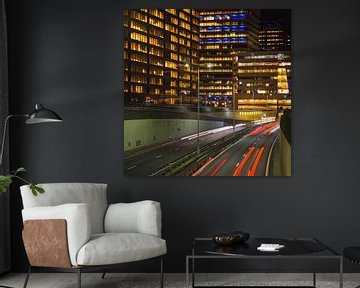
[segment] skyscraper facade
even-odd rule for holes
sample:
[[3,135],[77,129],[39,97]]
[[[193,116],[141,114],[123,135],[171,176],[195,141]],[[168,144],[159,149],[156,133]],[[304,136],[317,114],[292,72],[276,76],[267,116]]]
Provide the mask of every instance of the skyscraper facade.
[[236,61],[234,64],[235,92],[236,104],[236,109],[246,110],[271,111],[275,111],[280,108],[285,109],[291,108],[291,91],[290,87],[291,79],[291,56],[290,51],[254,51],[252,52],[239,52],[236,57]]
[[237,51],[248,51],[259,50],[260,10],[199,10],[200,19],[200,93],[201,101],[206,105],[227,107],[233,103],[234,87],[234,82],[233,67]]
[[277,21],[273,21],[269,22],[263,22],[262,27],[260,34],[259,40],[261,49],[264,50],[287,51],[291,49],[291,43],[290,34],[285,26],[281,22]]
[[199,30],[199,13],[193,9],[137,9],[124,11],[124,24],[125,30],[124,41],[124,95],[126,104],[137,103],[168,104],[191,103],[197,101],[197,90]]

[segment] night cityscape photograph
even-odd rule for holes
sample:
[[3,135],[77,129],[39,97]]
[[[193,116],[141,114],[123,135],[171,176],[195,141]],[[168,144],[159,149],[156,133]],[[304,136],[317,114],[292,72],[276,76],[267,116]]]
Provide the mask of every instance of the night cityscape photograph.
[[186,9],[135,9],[124,11],[124,176],[291,176],[291,111],[292,107],[291,56],[291,9],[230,9],[208,10]]

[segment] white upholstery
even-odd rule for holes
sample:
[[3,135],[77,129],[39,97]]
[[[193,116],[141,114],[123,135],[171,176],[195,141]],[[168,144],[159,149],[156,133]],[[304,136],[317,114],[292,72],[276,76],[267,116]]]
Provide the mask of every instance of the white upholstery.
[[162,255],[166,253],[166,244],[165,240],[154,236],[137,233],[105,233],[103,234],[98,234],[92,235],[90,239],[80,250],[77,257],[77,261],[78,265],[104,265],[131,262],[148,259]]
[[50,184],[39,184],[39,186],[45,189],[45,193],[34,197],[28,185],[20,186],[24,209],[25,208],[44,206],[53,206],[70,203],[84,203],[89,205],[92,227],[92,233],[103,233],[104,231],[103,223],[106,210],[108,205],[107,202],[107,184],[83,183],[52,183]]
[[[141,260],[159,256],[166,253],[166,242],[161,237],[161,211],[160,204],[150,200],[126,204],[113,204],[107,209],[106,184],[80,183],[55,183],[51,184],[38,184],[45,189],[45,193],[37,196],[33,195],[28,185],[22,186],[21,191],[24,208],[22,212],[24,221],[32,219],[65,219],[67,223],[67,234],[70,258],[72,266],[85,265],[102,265],[122,263]],[[41,234],[38,239],[41,241]]]
[[[36,207],[24,209],[22,211],[23,221],[29,220],[48,219],[65,219],[67,223],[67,228],[68,246],[69,250],[70,258],[72,265],[77,265],[76,259],[77,253],[82,246],[87,243],[90,238],[91,232],[91,227],[90,214],[88,205],[84,204],[63,204],[63,205],[47,207],[48,206],[40,207]],[[39,242],[41,239],[39,235]]]
[[105,222],[104,224],[106,233],[116,233],[123,232],[132,233],[130,232],[148,234],[156,236],[161,237],[161,212],[160,203],[153,201],[148,200],[132,203],[125,203],[115,204],[109,205],[108,209],[105,216]]

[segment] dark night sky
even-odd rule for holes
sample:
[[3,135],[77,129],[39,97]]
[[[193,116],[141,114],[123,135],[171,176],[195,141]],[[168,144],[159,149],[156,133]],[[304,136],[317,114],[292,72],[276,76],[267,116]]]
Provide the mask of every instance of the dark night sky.
[[288,33],[291,33],[291,9],[261,9],[261,17],[263,21],[268,22],[274,22],[272,21],[279,22],[283,24],[284,24],[284,28],[287,29]]

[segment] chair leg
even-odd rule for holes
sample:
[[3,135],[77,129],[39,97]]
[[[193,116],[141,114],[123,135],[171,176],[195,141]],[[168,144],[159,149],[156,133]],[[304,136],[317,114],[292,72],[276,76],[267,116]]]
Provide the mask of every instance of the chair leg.
[[77,269],[77,276],[78,288],[81,288],[81,269]]
[[163,263],[163,257],[161,257],[160,268],[160,287],[163,288],[164,286],[163,282],[164,282]]
[[107,272],[107,270],[104,270],[103,274],[102,275],[101,279],[104,279]]
[[28,281],[31,273],[31,265],[30,265],[27,273],[23,287],[24,288],[28,287],[27,286]]

